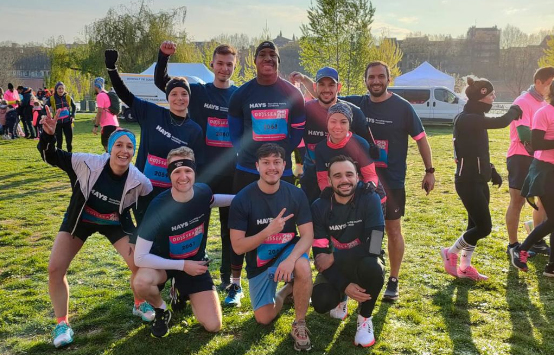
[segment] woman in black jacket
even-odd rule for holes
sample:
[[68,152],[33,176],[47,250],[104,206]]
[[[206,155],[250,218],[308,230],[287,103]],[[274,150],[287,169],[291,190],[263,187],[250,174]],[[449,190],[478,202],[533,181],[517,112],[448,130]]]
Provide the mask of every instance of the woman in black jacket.
[[57,143],[57,148],[62,149],[64,135],[65,136],[67,151],[72,153],[73,127],[72,126],[75,115],[76,107],[73,98],[66,92],[64,83],[60,81],[56,83],[54,93],[46,102],[46,106],[50,106],[51,112],[56,112],[60,109],[59,117],[57,121],[55,134]]
[[[490,162],[489,143],[487,130],[507,127],[514,120],[521,118],[522,111],[517,105],[511,106],[505,115],[498,117],[486,117],[485,113],[489,112],[496,97],[493,86],[487,79],[475,79],[468,76],[467,81],[468,86],[465,91],[468,101],[463,110],[454,120],[453,139],[456,163],[455,188],[468,214],[468,227],[461,237],[449,248],[441,248],[441,255],[443,259],[445,270],[454,277],[467,278],[477,281],[489,279],[484,275],[480,274],[471,264],[471,258],[478,240],[490,235],[492,224],[489,207],[490,197],[488,182],[492,181],[493,185],[501,186],[503,180]],[[457,265],[458,255],[461,251],[460,266]]]

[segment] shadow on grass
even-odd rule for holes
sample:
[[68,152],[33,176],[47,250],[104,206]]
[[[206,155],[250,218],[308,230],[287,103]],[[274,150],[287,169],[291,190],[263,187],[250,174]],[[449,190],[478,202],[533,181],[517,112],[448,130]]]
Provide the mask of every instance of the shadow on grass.
[[[537,306],[533,304],[530,298],[528,287],[525,279],[515,267],[510,266],[507,278],[506,299],[509,309],[510,318],[512,323],[512,333],[509,339],[512,354],[523,354],[552,353],[553,348],[551,343],[549,347],[535,338],[535,332],[540,332],[544,342],[552,343],[551,335],[551,331],[548,319]],[[547,313],[552,300],[551,292],[553,288],[549,285],[546,285],[542,276],[542,269],[538,265],[536,270],[541,270],[538,276],[539,282],[539,291]],[[548,295],[544,294],[545,291],[551,294]]]
[[446,325],[452,344],[452,354],[480,354],[473,340],[471,326],[471,321],[468,309],[468,295],[474,283],[466,280],[454,280],[448,284],[445,288],[440,289],[433,297],[433,304],[440,306],[444,321]]

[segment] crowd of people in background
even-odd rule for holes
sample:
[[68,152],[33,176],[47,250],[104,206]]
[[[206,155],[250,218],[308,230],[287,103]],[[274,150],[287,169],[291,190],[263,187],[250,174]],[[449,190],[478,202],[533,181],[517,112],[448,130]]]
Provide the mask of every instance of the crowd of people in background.
[[[105,64],[114,92],[105,91],[105,78],[94,79],[98,110],[93,123],[92,134],[100,132],[104,155],[72,154],[73,126],[76,108],[62,81],[51,90],[9,85],[0,104],[0,123],[4,139],[39,139],[38,147],[44,161],[65,171],[72,182],[73,195],[53,247],[49,267],[50,294],[57,322],[53,335],[56,348],[72,343],[74,334],[68,318],[69,290],[66,275],[69,265],[89,236],[97,231],[107,237],[129,266],[134,299],[133,314],[150,323],[152,337],[166,337],[173,313],[190,301],[197,321],[210,333],[222,329],[222,309],[208,267],[213,260],[206,254],[211,208],[219,208],[221,247],[219,291],[226,293],[223,306],[241,307],[244,263],[254,319],[264,325],[276,319],[287,297],[292,296],[296,315],[290,331],[296,351],[312,349],[305,317],[311,303],[316,311],[344,321],[348,313],[348,298],[359,303],[355,344],[366,347],[374,344],[372,312],[385,284],[382,300],[394,302],[400,299],[399,275],[405,248],[401,221],[406,212],[406,179],[409,137],[415,141],[421,160],[421,188],[427,195],[434,189],[435,179],[431,148],[423,124],[410,103],[387,89],[391,81],[389,65],[379,61],[367,63],[364,78],[368,91],[365,95],[339,96],[341,87],[338,71],[330,67],[320,68],[314,80],[296,71],[286,80],[279,76],[280,52],[272,41],[262,41],[255,51],[257,77],[237,88],[230,80],[236,65],[236,50],[227,44],[216,47],[210,65],[214,73],[214,83],[190,85],[185,77],[169,77],[166,67],[177,46],[170,41],[161,44],[154,76],[156,86],[165,93],[169,109],[144,100],[129,91],[117,71],[118,51],[105,50]],[[506,251],[514,267],[527,272],[527,259],[539,253],[551,255],[543,275],[554,278],[554,258],[543,239],[547,234],[554,243],[554,68],[548,67],[536,71],[533,85],[515,101],[506,114],[498,117],[487,116],[495,99],[494,87],[488,79],[468,77],[465,92],[469,102],[454,120],[455,189],[468,214],[467,230],[449,247],[439,248],[445,271],[454,277],[482,281],[489,279],[471,264],[477,242],[489,235],[492,229],[489,182],[500,187],[502,178],[490,160],[488,130],[510,126],[510,146],[507,156],[510,203],[506,216],[509,241]],[[128,106],[141,128],[139,147],[133,133],[118,126],[119,98]],[[534,228],[522,244],[518,242],[519,215],[526,200],[534,209]],[[299,189],[296,185],[291,155],[300,150],[296,163],[303,163]],[[389,277],[385,278],[383,239],[388,241]],[[170,301],[167,305],[160,293],[167,281],[171,281]],[[312,282],[310,248],[318,275]]]

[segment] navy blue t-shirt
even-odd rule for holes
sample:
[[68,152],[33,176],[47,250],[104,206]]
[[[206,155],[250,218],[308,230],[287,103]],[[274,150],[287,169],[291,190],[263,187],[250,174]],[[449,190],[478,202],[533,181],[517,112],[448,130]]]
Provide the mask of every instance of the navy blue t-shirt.
[[203,260],[206,255],[206,233],[204,229],[204,224],[209,215],[210,206],[213,201],[213,195],[211,189],[205,184],[198,183],[193,185],[194,193],[193,199],[185,203],[174,201],[170,189],[163,192],[153,199],[139,228],[138,233],[139,237],[153,242],[151,253],[167,259]]
[[87,200],[81,216],[81,222],[103,225],[120,225],[120,221],[119,210],[122,196],[128,174],[128,170],[121,176],[116,176],[112,171],[109,165],[109,159],[102,172],[95,183]]
[[208,183],[211,178],[215,175],[220,175],[228,177],[232,177],[234,173],[236,161],[236,153],[232,146],[229,132],[228,117],[228,106],[231,95],[238,89],[234,85],[226,89],[221,89],[214,86],[212,82],[207,84],[190,84],[191,94],[189,106],[190,116],[192,120],[199,124],[205,135],[205,155],[204,153],[205,166],[198,180]]
[[171,186],[170,180],[167,174],[167,155],[173,149],[183,146],[191,148],[194,152],[197,166],[202,166],[204,162],[204,150],[203,133],[201,127],[188,117],[183,121],[177,121],[172,118],[169,110],[136,97],[132,106],[132,116],[136,117],[141,129],[140,143],[135,165],[151,182],[153,186],[153,197]]
[[[304,101],[302,95],[298,89],[285,80],[278,78],[276,83],[269,85],[260,85],[255,78],[238,88],[231,97],[229,104],[229,120],[231,139],[235,148],[238,148],[238,154],[237,169],[258,175],[255,164],[257,149],[265,143],[272,142],[282,146],[286,153],[285,159],[286,163],[284,176],[292,176],[291,152],[296,148],[295,144],[300,143],[305,118]],[[298,136],[297,142],[293,141]]]
[[341,98],[360,107],[365,116],[370,127],[377,145],[380,149],[380,159],[375,161],[376,169],[380,179],[386,187],[393,189],[404,188],[405,183],[407,151],[408,147],[408,135],[417,140],[426,134],[420,119],[409,102],[397,95],[393,93],[391,97],[385,101],[376,103],[371,101],[368,94],[362,96],[356,95]]
[[[315,146],[320,142],[326,139],[328,134],[327,127],[327,119],[328,109],[321,106],[318,100],[314,99],[306,103],[306,120],[303,138],[305,143],[306,151],[304,163],[304,171],[306,167],[315,165]],[[353,119],[351,127],[351,131],[367,140],[369,135],[367,122],[363,113],[359,108],[350,102],[346,102],[352,110],[353,115]],[[346,101],[338,100],[342,102]]]
[[307,198],[303,191],[293,185],[281,180],[278,191],[273,194],[267,194],[261,191],[257,182],[253,182],[239,192],[232,201],[229,217],[229,228],[244,231],[247,237],[255,235],[267,227],[273,218],[277,216],[283,208],[286,208],[283,218],[294,213],[294,217],[286,221],[283,230],[279,233],[271,236],[254,250],[246,253],[246,271],[249,279],[254,277],[268,268],[288,245],[295,244],[299,238],[297,234],[296,226],[311,222],[312,219]]

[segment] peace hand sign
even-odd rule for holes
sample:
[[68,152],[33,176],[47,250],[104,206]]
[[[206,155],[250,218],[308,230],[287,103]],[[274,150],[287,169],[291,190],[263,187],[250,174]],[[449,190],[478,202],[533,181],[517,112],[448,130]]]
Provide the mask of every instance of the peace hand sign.
[[283,208],[276,218],[272,219],[272,220],[266,228],[269,233],[269,235],[273,235],[278,233],[282,231],[287,221],[295,215],[291,214],[285,217],[283,217],[284,213],[286,212],[286,208]]
[[44,132],[50,135],[54,135],[55,133],[56,126],[59,116],[61,109],[57,110],[55,115],[52,119],[52,114],[49,106],[45,106],[46,114],[47,115],[42,115],[42,117],[40,123],[42,124]]

